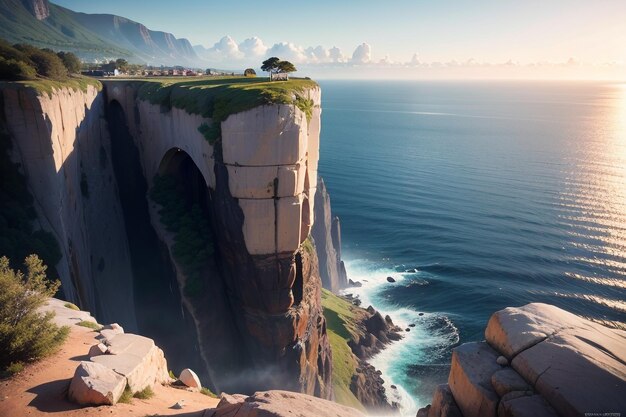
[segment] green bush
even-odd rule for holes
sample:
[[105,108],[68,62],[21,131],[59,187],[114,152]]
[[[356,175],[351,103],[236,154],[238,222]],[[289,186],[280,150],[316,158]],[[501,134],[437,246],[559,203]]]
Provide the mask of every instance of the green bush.
[[72,303],[68,302],[64,304],[65,307],[73,310],[80,311],[79,307]]
[[73,74],[80,73],[82,65],[82,63],[78,57],[74,54],[70,52],[64,52],[62,51],[57,53],[57,55],[61,60],[68,72]]
[[26,274],[12,269],[9,264],[9,260],[5,257],[0,257],[0,370],[7,371],[11,366],[15,367],[18,362],[25,363],[39,359],[53,352],[66,338],[69,333],[69,327],[65,326],[60,328],[51,321],[55,313],[49,312],[43,315],[36,310],[45,304],[46,299],[54,294],[60,285],[59,281],[51,282],[46,278],[46,267],[36,255],[29,255],[24,262]]
[[142,390],[137,392],[132,396],[135,398],[146,400],[152,398],[155,394],[153,390],[149,385]]
[[103,327],[97,323],[90,321],[81,321],[75,324],[82,327],[84,327],[89,328],[95,330],[99,330]]
[[218,398],[219,397],[208,388],[204,387],[203,386],[199,392],[210,397],[214,398]]
[[48,49],[40,49],[30,45],[23,44],[19,44],[14,47],[22,52],[33,62],[38,74],[42,76],[54,79],[65,79],[68,73],[67,69],[60,58],[52,51]]
[[0,79],[4,80],[17,81],[35,79],[37,75],[35,68],[29,65],[25,62],[12,59],[7,60],[0,56]]
[[129,385],[127,384],[121,396],[118,401],[118,403],[129,404],[132,402],[133,393]]

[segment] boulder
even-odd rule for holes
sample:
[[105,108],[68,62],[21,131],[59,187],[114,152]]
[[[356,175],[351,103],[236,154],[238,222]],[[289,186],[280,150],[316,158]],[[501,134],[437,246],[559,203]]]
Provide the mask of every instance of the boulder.
[[556,413],[546,402],[540,395],[532,395],[528,396],[524,395],[506,395],[500,402],[498,409],[498,417],[559,417]]
[[108,347],[101,343],[91,346],[88,353],[88,357],[91,358],[95,356],[97,356],[102,355],[107,353],[107,348]]
[[502,368],[495,362],[498,354],[485,342],[463,344],[453,350],[451,369],[448,380],[448,385],[464,417],[495,417],[499,398],[492,386],[491,381],[492,375]]
[[127,381],[125,377],[106,367],[97,363],[83,361],[77,368],[69,386],[68,397],[70,401],[83,405],[115,405],[125,389]]
[[200,389],[202,386],[198,376],[193,370],[187,368],[182,370],[179,376],[179,380],[188,387]]
[[504,366],[508,366],[509,364],[509,362],[507,358],[503,356],[499,356],[496,361],[498,365]]
[[463,417],[460,410],[457,405],[448,384],[442,384],[437,387],[433,396],[432,405],[429,406],[426,416],[429,417]]
[[497,394],[501,397],[512,391],[531,391],[532,389],[530,385],[518,374],[512,368],[507,368],[496,371],[492,376],[491,381],[492,385]]
[[157,383],[163,383],[171,381],[167,369],[167,364],[162,350],[155,345],[153,340],[142,336],[131,334],[119,334],[111,339],[107,339],[108,351],[107,355],[96,356],[90,359],[126,377],[131,390],[134,392],[142,391],[146,386],[152,386]]
[[102,329],[103,330],[113,330],[118,332],[119,333],[124,333],[124,330],[122,326],[117,323],[110,323],[112,324],[104,325]]
[[204,417],[230,417],[234,416],[241,417],[318,417],[322,416],[333,417],[365,417],[362,413],[354,409],[326,400],[304,394],[285,391],[271,390],[273,391],[258,392],[242,401],[237,400],[234,404],[230,402],[220,401],[217,408],[206,413]]
[[389,276],[388,278],[387,276],[387,281],[390,283],[394,283],[397,281],[394,278]]

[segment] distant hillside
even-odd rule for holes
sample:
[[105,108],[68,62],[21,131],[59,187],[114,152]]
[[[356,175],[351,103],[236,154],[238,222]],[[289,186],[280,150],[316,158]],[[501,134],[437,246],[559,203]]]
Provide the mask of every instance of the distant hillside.
[[40,47],[46,47],[56,50],[72,51],[84,60],[125,58],[129,61],[147,63],[155,65],[200,65],[201,61],[187,39],[178,39],[170,33],[150,30],[140,23],[116,15],[78,13],[54,4],[46,0],[0,0],[0,37],[12,43],[24,42]]

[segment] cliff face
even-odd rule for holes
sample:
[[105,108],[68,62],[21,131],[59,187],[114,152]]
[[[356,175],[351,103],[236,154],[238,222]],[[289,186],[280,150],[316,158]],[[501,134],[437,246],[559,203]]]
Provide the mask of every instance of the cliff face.
[[[106,92],[110,106],[120,106],[124,111],[129,131],[138,148],[145,178],[150,182],[156,174],[176,176],[184,184],[195,183],[192,193],[209,221],[215,253],[204,265],[200,279],[207,291],[195,296],[183,296],[185,304],[194,317],[203,358],[211,381],[218,390],[245,390],[284,388],[330,398],[333,392],[329,383],[331,370],[330,354],[321,307],[318,259],[307,240],[313,221],[313,201],[316,188],[319,145],[320,89],[307,90],[306,97],[314,103],[310,119],[294,105],[266,105],[232,115],[222,122],[220,148],[216,149],[199,133],[198,126],[213,123],[210,119],[175,108],[167,109],[137,98],[136,86],[130,83],[106,82]],[[162,226],[158,214],[160,207],[151,202],[150,213],[153,226],[172,254],[177,239]],[[184,267],[172,256],[182,292],[190,278],[184,272]]]
[[57,90],[52,95],[38,95],[34,90],[11,85],[2,88],[3,117],[13,142],[13,159],[20,164],[29,184],[38,214],[38,227],[53,233],[62,250],[63,257],[57,268],[66,296],[72,301],[94,312],[102,321],[122,321],[131,329],[135,328],[131,267],[121,211],[117,196],[117,187],[111,167],[110,140],[104,120],[104,102],[102,93],[90,86],[85,92],[68,89]]
[[348,286],[347,276],[344,263],[341,258],[341,231],[339,218],[332,216],[330,197],[326,189],[323,179],[319,176],[317,186],[317,192],[315,196],[315,222],[311,231],[320,263],[320,273],[322,280],[323,286],[331,291],[336,292]]

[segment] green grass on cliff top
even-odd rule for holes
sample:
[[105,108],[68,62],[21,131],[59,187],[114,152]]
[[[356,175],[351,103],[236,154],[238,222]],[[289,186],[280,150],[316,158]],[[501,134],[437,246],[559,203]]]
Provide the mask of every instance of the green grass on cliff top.
[[357,361],[348,343],[356,329],[354,307],[351,303],[331,293],[331,292],[323,288],[322,293],[322,304],[327,326],[327,330],[333,356],[333,362],[332,381],[337,402],[360,410],[364,410],[363,406],[350,389],[350,385],[352,377],[355,373],[357,365]]
[[304,94],[307,89],[318,87],[316,82],[306,79],[292,79],[288,81],[270,82],[268,78],[233,77],[207,77],[190,79],[184,78],[160,77],[134,80],[117,80],[112,82],[125,82],[138,85],[138,98],[169,108],[174,107],[186,110],[188,113],[199,114],[219,122],[224,121],[231,114],[242,112],[264,104],[295,104],[310,117],[313,105],[312,101],[305,98]]
[[102,83],[98,80],[94,78],[78,75],[73,75],[64,80],[54,80],[43,78],[38,78],[33,80],[19,81],[4,81],[0,82],[0,87],[22,86],[34,89],[39,95],[47,94],[50,97],[57,90],[65,88],[69,88],[75,91],[81,91],[86,92],[89,86],[94,86],[99,92],[102,88]]

